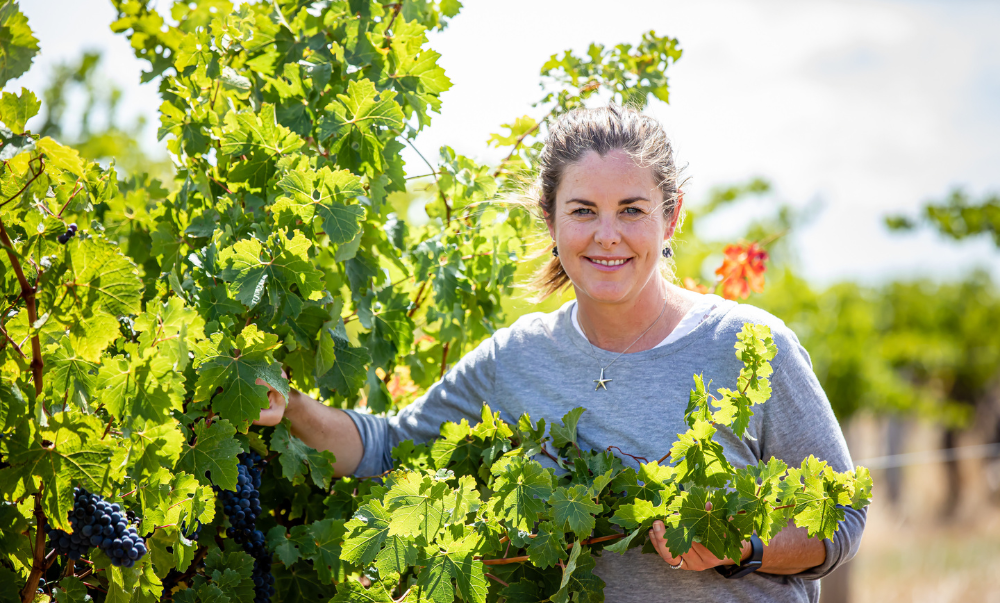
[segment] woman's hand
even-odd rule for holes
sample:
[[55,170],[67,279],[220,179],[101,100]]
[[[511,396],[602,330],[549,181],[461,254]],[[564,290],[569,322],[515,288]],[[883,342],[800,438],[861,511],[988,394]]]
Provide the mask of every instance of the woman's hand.
[[[664,536],[665,532],[665,527],[662,521],[656,520],[649,532],[650,539],[655,549],[664,561],[677,569],[696,571],[701,571],[724,565],[734,565],[733,561],[729,559],[719,559],[700,543],[694,542],[689,551],[676,557],[672,556],[668,550]],[[744,540],[743,545],[741,560],[749,556],[751,548],[748,542]],[[711,510],[712,506],[710,502],[706,506],[706,510]]]
[[[261,411],[260,418],[252,423],[256,425],[273,426],[281,422],[285,412],[287,404],[286,398],[262,379],[258,378],[255,383],[258,385],[266,385],[269,390],[268,395],[269,403],[269,407]],[[282,369],[282,377],[287,379],[287,374]],[[291,397],[293,390],[290,390]]]

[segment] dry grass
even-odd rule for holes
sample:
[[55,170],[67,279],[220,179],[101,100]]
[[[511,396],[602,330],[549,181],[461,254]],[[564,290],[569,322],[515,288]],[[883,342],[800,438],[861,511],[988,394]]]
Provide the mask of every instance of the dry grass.
[[[911,466],[904,469],[900,503],[894,507],[888,503],[878,483],[885,476],[883,471],[872,472],[875,480],[874,501],[869,510],[865,533],[859,553],[850,564],[850,603],[1000,603],[1000,506],[992,501],[987,477],[988,463],[995,471],[998,461],[967,459],[959,462],[965,486],[959,506],[949,519],[943,516],[942,510],[946,500],[944,467],[935,463]],[[879,449],[881,430],[877,425],[852,425],[850,439],[855,459],[885,454]],[[934,427],[910,424],[905,452],[934,449],[940,441],[940,432]],[[977,443],[969,440],[961,445]]]

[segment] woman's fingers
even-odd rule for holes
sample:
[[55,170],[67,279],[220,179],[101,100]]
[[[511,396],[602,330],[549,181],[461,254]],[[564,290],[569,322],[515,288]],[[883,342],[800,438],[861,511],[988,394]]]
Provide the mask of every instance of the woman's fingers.
[[286,402],[285,398],[281,394],[262,379],[258,378],[255,383],[258,385],[264,385],[269,388],[268,395],[269,407],[261,411],[260,418],[252,422],[258,425],[271,426],[276,425],[282,420],[285,408]]
[[654,548],[664,561],[669,564],[675,566],[681,563],[682,558],[679,556],[675,558],[671,555],[664,539],[665,527],[662,521],[656,520],[649,532],[649,536]]

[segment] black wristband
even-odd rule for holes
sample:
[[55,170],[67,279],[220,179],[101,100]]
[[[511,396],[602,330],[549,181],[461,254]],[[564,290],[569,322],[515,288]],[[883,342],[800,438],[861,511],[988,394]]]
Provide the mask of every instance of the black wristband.
[[750,537],[751,549],[751,555],[747,560],[738,565],[716,566],[715,569],[721,575],[728,579],[740,578],[755,571],[761,567],[764,547],[762,542],[755,533]]

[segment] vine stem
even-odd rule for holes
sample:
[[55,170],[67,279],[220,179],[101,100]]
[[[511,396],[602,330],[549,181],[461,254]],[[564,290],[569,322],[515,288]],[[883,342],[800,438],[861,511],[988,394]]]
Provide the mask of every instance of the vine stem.
[[34,600],[39,581],[45,569],[45,534],[42,528],[45,522],[45,517],[41,502],[42,493],[44,488],[44,484],[34,495],[34,513],[36,518],[35,541],[32,553],[33,558],[31,571],[24,587],[20,593],[21,603],[30,603]]
[[447,362],[446,362],[450,346],[450,342],[446,342],[443,347],[442,358],[442,362],[439,380],[443,378],[446,372],[447,368]]
[[509,587],[509,583],[506,582],[490,573],[485,573],[484,576],[504,586],[505,587]]
[[402,136],[403,140],[412,148],[431,170],[431,174],[434,178],[439,195],[445,206],[446,215],[445,226],[449,225],[451,218],[451,207],[446,196],[441,188],[437,173],[437,169],[429,162],[415,145],[406,136]]
[[[38,318],[35,297],[36,289],[29,284],[25,276],[20,262],[14,252],[13,244],[5,228],[2,219],[0,219],[0,241],[4,246],[13,268],[21,289],[21,295],[24,299],[27,307],[29,321],[29,325],[34,325]],[[35,334],[31,339],[32,356],[31,367],[37,397],[41,396],[43,383],[42,378],[42,370],[44,366],[40,346],[39,336]]]

